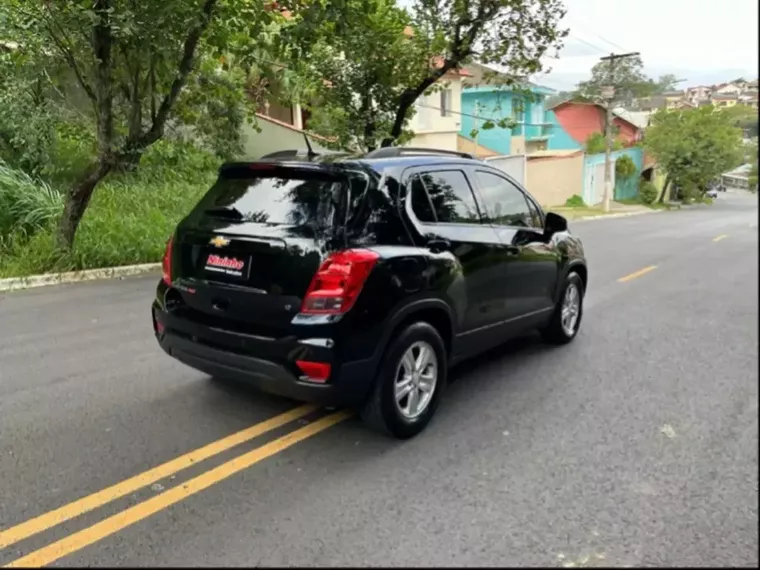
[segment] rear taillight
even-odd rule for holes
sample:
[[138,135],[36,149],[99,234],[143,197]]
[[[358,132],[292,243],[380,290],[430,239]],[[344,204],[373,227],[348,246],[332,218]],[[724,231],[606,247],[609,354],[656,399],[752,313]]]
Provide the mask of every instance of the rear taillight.
[[341,314],[347,312],[354,304],[366,280],[380,256],[376,252],[360,249],[351,249],[331,254],[321,265],[313,278],[304,298],[301,313],[320,314]]
[[174,236],[172,236],[167,242],[164,254],[162,261],[163,281],[168,285],[172,285],[172,256],[173,242]]

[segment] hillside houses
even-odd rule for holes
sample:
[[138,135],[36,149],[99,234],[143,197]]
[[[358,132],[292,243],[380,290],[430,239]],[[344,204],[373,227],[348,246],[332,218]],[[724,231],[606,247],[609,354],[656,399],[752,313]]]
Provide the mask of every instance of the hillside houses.
[[664,108],[671,109],[700,107],[710,105],[719,108],[725,108],[737,105],[746,105],[758,109],[758,79],[751,81],[742,80],[714,85],[701,85],[688,88],[682,91],[673,91],[650,97],[634,100],[631,106],[631,110],[644,111],[654,111]]

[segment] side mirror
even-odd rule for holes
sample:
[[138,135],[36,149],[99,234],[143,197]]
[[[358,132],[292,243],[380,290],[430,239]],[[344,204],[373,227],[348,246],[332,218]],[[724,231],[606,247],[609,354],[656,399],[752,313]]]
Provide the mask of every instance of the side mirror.
[[550,235],[560,232],[564,232],[568,230],[568,224],[567,219],[560,215],[549,211],[545,216],[545,232]]

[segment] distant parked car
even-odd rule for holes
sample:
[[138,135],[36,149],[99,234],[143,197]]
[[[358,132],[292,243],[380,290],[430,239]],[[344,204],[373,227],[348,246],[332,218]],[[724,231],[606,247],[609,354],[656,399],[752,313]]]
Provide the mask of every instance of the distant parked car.
[[718,189],[714,187],[715,188],[708,189],[706,193],[706,196],[712,199],[716,199],[718,196]]

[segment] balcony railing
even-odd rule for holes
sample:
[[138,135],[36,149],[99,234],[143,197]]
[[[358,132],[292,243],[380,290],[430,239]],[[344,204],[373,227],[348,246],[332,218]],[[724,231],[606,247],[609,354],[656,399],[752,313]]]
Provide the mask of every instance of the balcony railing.
[[539,124],[531,124],[523,126],[526,140],[542,139],[549,138],[552,134],[554,125],[550,123],[543,123]]

